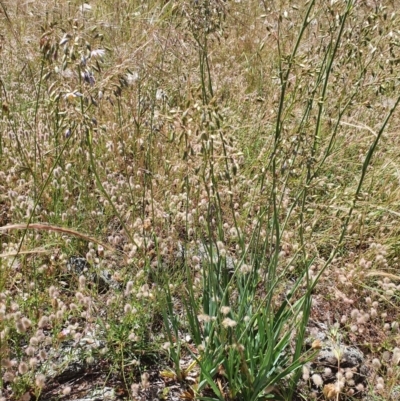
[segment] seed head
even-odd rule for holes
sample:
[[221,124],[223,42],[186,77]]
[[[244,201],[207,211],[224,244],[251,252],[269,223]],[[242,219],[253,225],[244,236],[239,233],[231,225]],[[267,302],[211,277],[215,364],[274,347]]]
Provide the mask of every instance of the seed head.
[[29,401],[31,400],[31,396],[30,392],[26,392],[25,395],[24,393],[20,399],[20,401]]
[[8,371],[6,372],[5,372],[3,376],[3,380],[5,383],[10,382],[12,382],[14,380],[15,376],[12,372]]
[[21,321],[23,325],[25,330],[27,330],[31,327],[32,323],[29,318],[23,317],[21,320]]
[[69,395],[71,392],[71,387],[68,386],[66,387],[62,390],[62,394],[65,395]]
[[304,381],[308,381],[310,377],[310,372],[307,366],[304,365],[302,368],[302,377]]
[[30,358],[29,361],[29,365],[31,368],[35,368],[37,366],[38,362],[37,358]]
[[392,362],[394,366],[398,365],[400,362],[400,348],[397,348],[397,347],[393,349]]
[[18,370],[21,375],[26,374],[28,370],[28,366],[25,362],[21,362],[18,367]]
[[229,314],[229,313],[231,309],[229,306],[222,306],[221,309],[220,308],[222,314],[225,315]]
[[26,330],[24,325],[22,321],[20,320],[19,320],[15,322],[16,329],[18,332],[19,333],[24,333]]
[[240,272],[243,274],[247,274],[251,272],[252,268],[250,265],[244,264],[240,267]]
[[226,328],[232,328],[236,326],[237,324],[237,322],[229,318],[226,318],[222,321],[222,325]]
[[47,359],[47,354],[45,350],[40,350],[39,355],[39,357],[41,361],[45,361],[46,357]]
[[138,342],[140,339],[141,338],[134,333],[130,333],[128,337],[129,340],[134,342]]
[[197,317],[200,323],[201,322],[209,322],[211,321],[211,317],[209,315],[203,314],[198,315]]
[[326,399],[330,400],[333,399],[337,398],[340,392],[336,385],[332,383],[325,385],[323,389],[323,393]]
[[311,378],[314,383],[317,387],[321,387],[323,385],[323,381],[321,376],[318,374],[313,374]]
[[44,328],[49,324],[49,320],[47,316],[43,315],[40,319],[38,323],[38,327],[40,328]]
[[129,281],[126,286],[125,295],[128,296],[130,295],[133,289],[133,281]]
[[35,379],[35,383],[38,388],[42,388],[44,387],[46,378],[45,375],[41,374],[37,374]]
[[88,356],[86,359],[86,363],[89,365],[92,365],[93,364],[95,360],[93,356]]
[[54,286],[50,286],[48,292],[49,290],[49,296],[52,298],[56,298],[58,296],[58,292],[56,287]]
[[378,358],[375,358],[372,360],[372,364],[375,369],[379,369],[381,365],[381,363]]
[[34,336],[35,337],[31,337],[29,341],[30,345],[34,347],[37,347],[39,343],[38,338]]
[[135,383],[131,385],[131,389],[132,395],[134,398],[138,396],[139,395],[139,391],[140,387],[139,384]]
[[144,372],[141,376],[141,381],[142,387],[146,389],[149,388],[150,385],[149,380],[149,374],[146,372]]
[[85,288],[86,282],[86,277],[83,275],[82,274],[79,278],[79,289],[81,290]]

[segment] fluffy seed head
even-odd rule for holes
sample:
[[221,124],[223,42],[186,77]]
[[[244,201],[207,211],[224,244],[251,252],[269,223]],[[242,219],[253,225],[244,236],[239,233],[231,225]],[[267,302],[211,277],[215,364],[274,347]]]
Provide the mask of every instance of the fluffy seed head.
[[25,330],[27,330],[31,327],[32,323],[29,318],[23,317],[21,320],[21,321],[23,325]]
[[31,399],[31,397],[30,392],[26,392],[25,395],[24,393],[20,399],[20,401],[30,401]]
[[65,395],[65,396],[70,394],[71,392],[71,387],[68,386],[66,387],[62,390],[62,394]]
[[330,400],[334,399],[338,396],[339,392],[337,386],[334,385],[336,384],[331,383],[326,385],[325,385],[323,389],[323,393],[326,399]]
[[399,364],[400,362],[400,348],[397,348],[397,347],[393,349],[392,362],[395,366]]
[[130,295],[133,289],[133,282],[131,281],[129,281],[126,286],[125,294],[126,296]]
[[85,287],[86,283],[86,277],[83,275],[82,274],[79,278],[79,288],[82,289]]
[[41,374],[37,374],[35,379],[35,383],[38,388],[42,388],[44,387],[46,378],[45,375]]
[[28,366],[25,362],[21,362],[18,367],[18,370],[21,375],[26,374],[28,370]]
[[231,309],[229,306],[223,306],[222,308],[221,306],[221,310],[220,308],[222,314],[225,315],[229,314],[229,313]]
[[211,317],[209,315],[203,314],[198,315],[197,317],[200,323],[201,322],[209,322],[211,321]]
[[226,328],[232,328],[236,326],[237,324],[237,322],[229,318],[226,318],[222,321],[222,325]]
[[37,347],[39,343],[38,338],[36,337],[31,337],[29,341],[30,345],[34,347]]
[[144,372],[141,376],[141,383],[143,388],[146,389],[150,386],[149,379],[150,376],[149,375],[147,372]]
[[6,372],[5,372],[3,376],[3,380],[5,383],[12,382],[14,380],[15,376],[12,372],[8,371]]
[[313,374],[311,378],[313,382],[317,387],[321,387],[323,385],[323,381],[321,376],[318,374]]
[[351,380],[353,378],[354,374],[350,369],[349,372],[348,370],[345,374],[345,378],[348,380]]
[[140,385],[136,383],[135,383],[131,385],[131,389],[132,395],[134,398],[138,396],[139,394]]
[[19,332],[17,333],[24,333],[26,330],[24,325],[21,320],[19,320],[15,322],[15,326],[17,331]]
[[49,324],[49,320],[47,316],[43,315],[40,319],[38,323],[38,327],[40,328],[44,328],[45,327]]
[[39,357],[41,361],[45,361],[47,357],[47,354],[45,350],[40,350],[39,355]]
[[304,381],[308,381],[310,377],[310,372],[307,366],[304,365],[302,369],[303,374],[302,377]]
[[372,364],[375,369],[379,369],[381,365],[381,364],[378,358],[374,358],[372,361]]
[[37,358],[30,358],[29,361],[29,365],[31,368],[35,368],[37,366],[38,362]]
[[247,274],[251,272],[252,269],[250,265],[244,264],[240,267],[240,272],[243,274]]

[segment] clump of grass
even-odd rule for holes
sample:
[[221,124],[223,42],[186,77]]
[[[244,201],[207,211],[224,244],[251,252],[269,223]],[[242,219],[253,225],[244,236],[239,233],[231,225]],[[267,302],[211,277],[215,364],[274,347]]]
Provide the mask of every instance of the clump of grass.
[[[397,225],[396,114],[397,12],[392,5],[346,2],[238,2],[227,3],[218,0],[151,2],[69,4],[1,4],[3,26],[0,38],[1,65],[0,164],[0,226],[0,259],[2,396],[10,399],[45,393],[49,378],[45,368],[51,357],[48,351],[95,328],[106,344],[87,358],[102,358],[110,372],[118,371],[132,399],[152,386],[146,363],[140,364],[142,354],[168,355],[182,387],[192,373],[190,394],[209,399],[293,398],[303,364],[315,354],[304,352],[303,345],[308,318],[334,320],[350,341],[366,344],[376,375],[370,377],[370,386],[385,398],[398,377],[395,363],[384,361],[383,353],[395,354],[396,325],[389,315],[398,308],[396,268],[398,262]],[[106,265],[123,288],[100,295],[84,276],[76,276],[65,287],[65,262],[73,255],[85,256],[92,270]],[[336,298],[345,305],[339,312]],[[180,366],[184,358],[190,359],[189,365]],[[74,389],[59,389],[65,395]],[[335,391],[335,397],[347,396]]]

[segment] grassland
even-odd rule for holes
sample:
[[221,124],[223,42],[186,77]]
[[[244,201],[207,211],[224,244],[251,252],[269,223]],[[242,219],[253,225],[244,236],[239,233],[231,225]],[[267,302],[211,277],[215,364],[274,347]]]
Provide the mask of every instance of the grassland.
[[[0,318],[1,400],[74,400],[93,387],[113,387],[120,399],[139,400],[155,399],[260,400],[271,399],[400,400],[399,266],[400,186],[398,130],[400,18],[394,1],[184,0],[48,1],[4,1],[0,2]],[[356,346],[363,354],[367,373],[357,384],[351,372],[340,368],[330,383],[321,382],[324,372],[310,372],[305,363],[315,360],[324,344],[315,340],[309,350],[305,345],[312,324],[325,325],[327,337],[337,345]],[[62,381],[49,371],[60,365],[58,358],[67,345],[77,348],[89,336],[93,345],[78,356],[85,364],[80,376]],[[73,257],[86,259],[82,270],[70,263]],[[99,286],[105,270],[108,282]]]

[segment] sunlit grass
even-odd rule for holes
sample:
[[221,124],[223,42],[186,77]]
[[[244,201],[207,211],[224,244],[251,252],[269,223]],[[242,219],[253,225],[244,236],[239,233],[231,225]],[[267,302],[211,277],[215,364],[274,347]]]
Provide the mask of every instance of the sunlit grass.
[[[0,2],[0,102],[0,343],[2,398],[14,400],[45,396],[52,383],[48,368],[55,361],[50,351],[94,333],[100,344],[85,355],[86,367],[99,360],[105,378],[118,377],[128,399],[136,399],[152,385],[148,371],[157,370],[166,381],[178,382],[187,397],[224,400],[318,398],[347,399],[351,397],[393,400],[399,375],[398,363],[399,219],[397,113],[398,14],[394,5],[381,6],[372,1],[311,1],[306,4],[290,1],[120,1],[114,2]],[[337,379],[330,388],[303,373],[302,365],[315,354],[303,346],[309,317],[336,329],[347,343],[362,347],[371,371],[361,388],[351,384],[352,377]],[[103,268],[109,270],[114,287],[103,292],[90,278]],[[69,271],[66,266],[71,256],[83,256],[89,265],[85,271]],[[65,383],[56,392],[64,397],[75,390]]]

